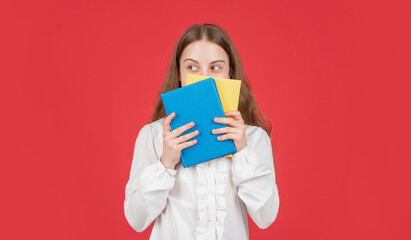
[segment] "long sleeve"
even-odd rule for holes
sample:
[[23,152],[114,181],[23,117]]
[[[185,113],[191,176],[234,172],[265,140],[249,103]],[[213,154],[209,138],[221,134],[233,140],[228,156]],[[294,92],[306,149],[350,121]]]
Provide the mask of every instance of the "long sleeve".
[[140,131],[137,137],[135,144],[134,151],[129,179],[125,189],[124,211],[126,219],[132,228],[138,232],[142,232],[156,219],[166,206],[169,190],[173,188],[177,170],[168,169],[161,163],[160,158],[156,151],[155,140],[152,127],[147,123]]
[[260,229],[264,229],[268,228],[273,223],[277,216],[279,207],[279,199],[277,186],[275,182],[275,175],[272,150],[271,145],[271,141],[266,131],[259,127],[255,131],[255,135],[253,141],[243,149],[233,155],[231,168],[234,185],[237,187],[237,193],[239,197],[244,203],[250,216]]

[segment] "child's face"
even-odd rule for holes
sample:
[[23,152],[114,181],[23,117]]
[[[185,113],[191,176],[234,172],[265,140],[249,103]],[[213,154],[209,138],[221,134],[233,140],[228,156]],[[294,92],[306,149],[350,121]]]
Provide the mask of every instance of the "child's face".
[[226,52],[220,46],[213,42],[205,40],[199,40],[190,44],[184,49],[180,59],[180,81],[182,82],[182,86],[185,86],[186,73],[188,73],[205,76],[217,77],[226,78],[230,78],[229,73],[229,58]]

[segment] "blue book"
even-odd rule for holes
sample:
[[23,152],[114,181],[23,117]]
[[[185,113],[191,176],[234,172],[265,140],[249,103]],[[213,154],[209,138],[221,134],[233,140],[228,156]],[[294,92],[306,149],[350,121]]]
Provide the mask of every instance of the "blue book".
[[210,78],[161,94],[162,101],[167,115],[170,115],[173,111],[176,114],[170,124],[171,129],[173,130],[190,122],[194,122],[195,125],[181,134],[180,137],[199,129],[199,134],[187,141],[197,139],[197,143],[191,146],[186,148],[181,151],[181,162],[184,167],[189,167],[204,162],[224,156],[235,153],[236,149],[233,140],[229,139],[222,141],[217,140],[217,137],[226,134],[213,134],[212,130],[228,126],[227,125],[214,122],[214,117],[225,117],[221,102],[215,82],[214,78]]

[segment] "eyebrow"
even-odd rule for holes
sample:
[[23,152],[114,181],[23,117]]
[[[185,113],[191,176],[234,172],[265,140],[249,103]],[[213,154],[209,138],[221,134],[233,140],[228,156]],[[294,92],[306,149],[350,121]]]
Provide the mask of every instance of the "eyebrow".
[[[225,61],[223,60],[214,60],[216,61],[212,61],[210,64],[216,63],[217,62],[221,62],[225,63]],[[188,60],[190,60],[198,64],[199,62],[193,59],[189,58],[188,58],[184,60],[184,62]]]

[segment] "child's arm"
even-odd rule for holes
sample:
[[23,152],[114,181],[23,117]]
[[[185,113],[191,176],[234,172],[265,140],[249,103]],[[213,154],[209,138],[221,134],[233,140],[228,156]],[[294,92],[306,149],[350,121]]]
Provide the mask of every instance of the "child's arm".
[[124,212],[127,220],[131,227],[138,232],[142,232],[156,219],[166,206],[169,190],[173,188],[177,170],[169,169],[164,167],[155,151],[155,139],[150,125],[146,124],[139,132],[135,145],[133,159],[130,173],[130,177],[125,190]]
[[271,145],[271,141],[266,131],[259,127],[257,127],[253,141],[243,149],[232,156],[232,171],[233,181],[238,190],[237,194],[241,200],[245,203],[248,213],[259,228],[263,229],[267,228],[273,223],[277,216],[279,207],[279,198],[277,186],[275,182],[275,176],[272,150]]

